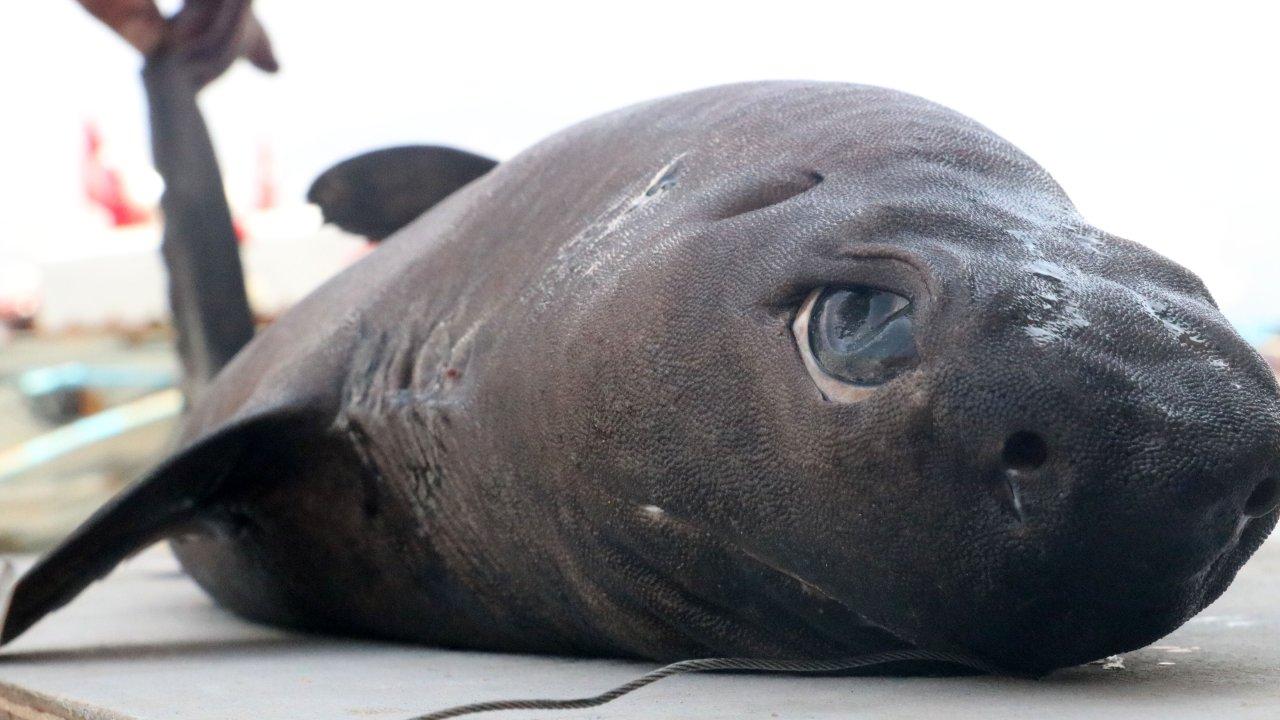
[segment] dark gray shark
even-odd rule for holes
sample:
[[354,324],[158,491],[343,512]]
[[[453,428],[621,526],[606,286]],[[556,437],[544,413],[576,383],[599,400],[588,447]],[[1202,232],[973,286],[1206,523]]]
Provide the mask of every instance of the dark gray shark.
[[928,101],[882,88],[774,81],[715,88],[621,109],[558,134],[466,183],[259,334],[213,381],[189,413],[180,450],[84,525],[12,587],[2,638],[8,642],[141,546],[169,537],[188,572],[223,605],[249,618],[298,628],[473,648],[669,659],[714,656],[829,658],[910,647],[960,653],[1008,671],[1038,673],[1138,647],[1169,633],[1219,595],[1274,525],[1280,493],[1280,400],[1269,369],[1228,324],[1197,277],[1152,251],[1089,226],[1045,170],[983,126]]

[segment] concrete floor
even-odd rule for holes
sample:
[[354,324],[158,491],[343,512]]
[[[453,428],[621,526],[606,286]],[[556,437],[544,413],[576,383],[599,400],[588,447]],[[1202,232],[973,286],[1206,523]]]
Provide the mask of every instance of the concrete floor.
[[[249,624],[218,610],[178,569],[166,550],[154,550],[140,556],[0,653],[0,718],[106,720],[180,718],[184,720],[395,719],[479,700],[590,695],[626,681],[654,667],[640,663],[501,655],[299,636]],[[754,675],[696,675],[669,678],[601,708],[571,712],[495,713],[476,717],[518,720],[532,718],[913,718],[1280,718],[1280,540],[1268,542],[1221,600],[1157,645],[1106,662],[1065,670],[1039,681],[992,678],[825,678]]]

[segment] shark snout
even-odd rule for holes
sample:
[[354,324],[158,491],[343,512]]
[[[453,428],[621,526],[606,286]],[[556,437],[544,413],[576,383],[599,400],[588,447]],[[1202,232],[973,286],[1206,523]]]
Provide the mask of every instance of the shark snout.
[[1259,518],[1272,514],[1280,505],[1280,480],[1273,476],[1267,476],[1255,483],[1243,506],[1243,514],[1249,518]]
[[[1219,447],[1216,452],[1208,453],[1201,449],[1199,454],[1208,455],[1207,467],[1199,477],[1182,478],[1182,483],[1189,487],[1180,497],[1193,506],[1197,503],[1205,508],[1209,515],[1215,515],[1239,527],[1275,515],[1280,506],[1280,437],[1266,437],[1271,434],[1241,433]],[[1188,458],[1196,453],[1188,452]]]

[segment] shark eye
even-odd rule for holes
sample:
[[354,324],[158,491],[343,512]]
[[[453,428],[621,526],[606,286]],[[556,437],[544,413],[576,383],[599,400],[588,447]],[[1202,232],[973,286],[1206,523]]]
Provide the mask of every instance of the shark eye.
[[812,292],[803,305],[793,327],[796,341],[811,376],[828,400],[855,401],[866,397],[873,389],[914,366],[917,360],[917,350],[912,331],[913,304],[909,298],[889,291],[864,286],[820,288]]

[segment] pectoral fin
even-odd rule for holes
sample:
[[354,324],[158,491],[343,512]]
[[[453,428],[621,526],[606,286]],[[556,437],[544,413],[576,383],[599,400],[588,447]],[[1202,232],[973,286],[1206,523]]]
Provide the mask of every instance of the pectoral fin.
[[249,481],[270,481],[254,477],[249,457],[258,443],[270,444],[277,434],[306,431],[307,414],[299,412],[281,411],[260,414],[217,430],[179,452],[114,498],[17,579],[11,571],[0,573],[0,644],[11,642],[47,614],[68,603],[91,583],[102,577],[130,555],[185,528],[226,499],[233,497]]

